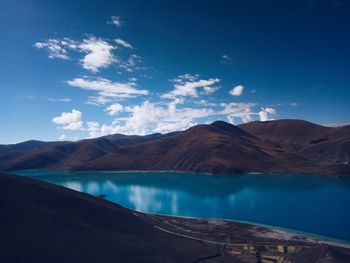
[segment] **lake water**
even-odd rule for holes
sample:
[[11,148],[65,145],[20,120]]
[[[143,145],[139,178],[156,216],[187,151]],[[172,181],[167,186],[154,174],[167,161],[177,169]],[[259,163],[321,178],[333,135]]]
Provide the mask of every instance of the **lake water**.
[[29,171],[20,171],[15,174],[27,176],[42,180],[94,195],[105,194],[108,200],[139,211],[146,212],[181,216],[228,219],[246,221],[269,225],[322,235],[328,237],[350,241],[350,177],[339,178],[319,175],[285,174],[212,175],[165,172],[160,173],[148,172],[77,172],[73,173],[63,172]]

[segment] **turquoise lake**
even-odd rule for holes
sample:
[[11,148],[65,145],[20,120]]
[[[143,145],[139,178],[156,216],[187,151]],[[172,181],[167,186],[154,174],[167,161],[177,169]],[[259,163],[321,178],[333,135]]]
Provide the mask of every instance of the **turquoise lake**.
[[167,172],[73,172],[20,171],[15,173],[19,175],[31,177],[94,195],[105,194],[106,199],[132,209],[144,212],[181,216],[228,219],[252,222],[316,234],[332,238],[350,241],[350,177],[333,177],[321,175],[284,174],[213,175]]

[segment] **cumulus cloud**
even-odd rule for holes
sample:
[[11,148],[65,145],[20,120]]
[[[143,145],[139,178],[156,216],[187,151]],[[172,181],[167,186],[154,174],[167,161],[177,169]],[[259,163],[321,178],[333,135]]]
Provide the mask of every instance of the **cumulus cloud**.
[[175,82],[174,89],[168,93],[162,95],[161,97],[164,98],[173,99],[177,97],[187,97],[185,96],[194,97],[198,97],[199,92],[197,91],[200,89],[206,94],[210,94],[216,91],[217,89],[218,88],[212,86],[220,81],[218,78],[212,78],[205,80],[201,79],[200,80],[198,75],[194,75],[186,74],[184,75],[180,75],[175,79],[173,80],[174,84]]
[[111,51],[116,48],[104,40],[99,38],[91,37],[88,39],[84,39],[82,43],[79,45],[79,49],[86,54],[81,61],[84,68],[91,71],[96,72],[101,68],[105,68],[117,60]]
[[118,39],[115,39],[116,44],[118,44],[118,45],[126,48],[133,49],[133,46],[131,44],[124,40],[120,38],[116,38]]
[[178,108],[176,105],[183,104],[184,100],[180,98],[178,98],[165,105],[158,105],[149,101],[144,101],[142,104],[131,107],[124,108],[124,111],[130,114],[128,117],[119,118],[115,118],[111,124],[98,124],[88,125],[88,128],[90,137],[96,137],[115,133],[143,135],[156,132],[164,133],[188,128],[196,124],[197,119],[208,117],[216,114],[215,110],[208,108]]
[[66,60],[71,58],[68,53],[72,50],[85,54],[83,58],[81,59],[81,63],[84,68],[93,72],[97,72],[101,68],[107,67],[118,60],[116,58],[113,54],[114,46],[105,40],[92,36],[81,41],[82,42],[72,40],[68,38],[60,39],[50,39],[45,42],[38,42],[34,44],[34,47],[41,49],[46,49],[49,53],[49,58],[56,58],[64,59]]
[[60,126],[60,128],[67,130],[81,130],[83,125],[83,123],[81,119],[82,115],[83,114],[79,111],[74,109],[70,112],[62,112],[60,116],[55,117],[52,119],[53,123],[54,123]]
[[[262,120],[270,120],[272,115],[276,114],[275,109],[267,107],[261,108],[260,112],[254,110],[257,104],[253,103],[233,103],[207,104],[205,100],[201,103],[197,103],[198,107],[188,107],[185,103],[184,97],[178,97],[167,103],[162,102],[155,103],[147,100],[140,104],[132,106],[123,106],[117,103],[111,105],[105,109],[111,116],[115,116],[112,122],[108,124],[104,124],[97,122],[88,122],[86,130],[89,132],[89,138],[91,138],[118,133],[130,135],[144,135],[157,132],[162,133],[183,130],[199,123],[208,123],[209,120],[221,119],[226,116],[228,122],[234,124],[243,122],[244,123],[252,121],[258,117]],[[118,114],[123,111],[123,116],[119,118]]]
[[268,108],[261,108],[261,111],[259,113],[260,121],[267,121],[272,120],[274,119],[269,116],[274,115],[276,114],[276,110],[272,108],[266,107]]
[[244,88],[244,86],[240,85],[238,85],[231,89],[229,93],[230,94],[233,96],[241,96],[243,92]]
[[122,22],[119,16],[111,16],[109,21],[106,23],[111,24],[112,24],[118,27],[121,27],[122,23]]
[[121,112],[123,111],[123,107],[122,105],[118,103],[115,103],[111,105],[106,108],[106,112],[107,111],[109,115],[114,116],[112,115],[117,115]]
[[[87,122],[87,130],[89,133],[89,138],[95,138],[101,136],[102,136],[102,134],[101,130],[100,129],[100,124],[99,122],[95,122],[91,121],[92,122]],[[103,134],[104,135],[109,134],[107,133],[105,134]]]
[[139,95],[146,95],[150,92],[147,90],[136,89],[136,84],[133,82],[122,83],[118,82],[113,82],[107,79],[99,78],[90,79],[92,78],[76,78],[67,82],[70,86],[77,87],[82,89],[94,91],[98,93],[99,97],[92,97],[96,100],[93,101],[96,103],[100,102],[100,104],[104,104],[108,98],[126,98],[133,97]]
[[[108,111],[110,111],[112,115],[120,113],[122,111],[129,115],[125,117],[117,117],[109,124],[102,124],[95,122],[88,123],[89,137],[96,137],[117,133],[133,135],[143,135],[157,132],[162,133],[183,130],[199,123],[203,123],[210,118],[216,119],[219,117],[226,117],[229,122],[233,124],[240,121],[245,123],[253,120],[260,113],[254,112],[255,103],[224,103],[212,107],[206,106],[198,107],[186,107],[184,98],[179,97],[166,104],[153,103],[147,100],[138,105],[123,107],[119,105],[108,107]],[[272,115],[271,108],[264,108],[265,111]]]
[[253,103],[220,103],[223,108],[223,109],[220,113],[227,116],[228,121],[232,124],[236,123],[235,122],[236,117],[237,118],[241,119],[242,122],[246,123],[252,121],[253,119],[252,117],[257,114],[253,111],[253,107],[257,105]]

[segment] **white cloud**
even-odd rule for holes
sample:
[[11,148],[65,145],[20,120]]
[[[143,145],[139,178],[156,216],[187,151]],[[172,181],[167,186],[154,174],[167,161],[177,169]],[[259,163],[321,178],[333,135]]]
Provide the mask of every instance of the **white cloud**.
[[106,108],[106,112],[107,111],[109,115],[114,116],[112,115],[117,115],[121,112],[123,111],[123,107],[122,105],[118,103],[115,103]]
[[259,113],[260,121],[264,121],[273,120],[273,118],[270,118],[270,115],[274,115],[276,114],[276,110],[272,108],[266,107],[268,108],[261,108],[261,111]]
[[61,126],[60,128],[67,130],[81,130],[83,125],[83,123],[81,119],[82,115],[82,114],[80,111],[73,109],[72,112],[62,112],[60,116],[55,117],[52,119],[53,123],[54,123]]
[[208,106],[217,106],[217,103],[207,101],[207,100],[202,99],[202,100],[194,102],[196,103],[196,104]]
[[288,104],[293,107],[297,107],[298,105],[299,104],[295,102],[292,102]]
[[93,79],[89,78],[78,78],[71,80],[67,81],[68,84],[75,87],[78,87],[82,89],[96,91],[99,96],[95,102],[99,101],[102,102],[106,102],[106,98],[125,98],[132,97],[138,95],[146,95],[149,93],[148,90],[142,90],[135,88],[136,84],[133,82],[122,83],[118,82],[112,82],[108,79],[98,78]]
[[68,50],[71,49],[77,49],[77,43],[74,41],[68,38],[63,38],[65,39],[49,39],[48,41],[44,42],[38,42],[34,44],[34,48],[35,47],[39,49],[46,49],[49,53],[48,57],[52,59],[57,59],[55,58],[67,60],[71,58],[68,55]]
[[79,49],[83,52],[87,53],[81,61],[84,68],[91,71],[96,72],[101,68],[105,68],[117,60],[116,59],[111,51],[116,48],[104,40],[99,38],[91,37],[88,39],[84,39],[82,43],[79,45]]
[[204,118],[209,116],[216,115],[216,113],[213,109],[207,108],[184,108],[178,109],[177,105],[185,103],[183,99],[178,98],[165,105],[161,106],[145,100],[141,105],[137,105],[132,107],[127,107],[123,110],[131,114],[125,118],[117,118],[110,124],[96,125],[92,125],[88,128],[90,137],[93,137],[116,133],[145,135],[150,133],[159,132],[164,133],[188,128],[196,124],[196,119]]
[[175,82],[174,89],[174,90],[161,96],[163,98],[168,98],[172,99],[181,96],[185,97],[186,96],[194,97],[198,97],[198,89],[200,89],[201,88],[204,93],[209,94],[214,93],[217,89],[218,88],[211,86],[221,81],[217,78],[212,78],[205,80],[199,79],[199,75],[195,75],[185,74],[186,75],[181,75],[172,81]]
[[233,96],[238,96],[242,95],[244,88],[244,86],[240,85],[238,85],[233,88],[232,89],[229,93],[230,94]]
[[120,38],[116,38],[118,39],[115,39],[115,41],[118,45],[126,48],[133,49],[133,46],[131,44],[124,40]]
[[77,136],[68,136],[65,134],[63,134],[59,136],[58,139],[58,140],[63,141],[75,141],[79,139],[79,137]]
[[253,103],[220,103],[223,108],[223,110],[219,113],[226,115],[228,120],[231,124],[235,124],[235,118],[239,118],[245,123],[252,121],[252,116],[257,115],[257,114],[253,112],[253,107],[256,105]]
[[122,23],[122,22],[119,16],[111,16],[110,21],[106,23],[111,24],[112,24],[118,27],[121,27]]
[[213,93],[219,89],[217,87],[213,87],[205,86],[203,89],[203,93],[207,95],[209,95]]
[[226,60],[232,60],[232,58],[226,54],[225,54],[221,56],[223,57],[222,58]]
[[88,101],[87,99],[86,104],[90,104],[92,105],[99,106],[104,105],[111,102],[111,99],[107,98],[103,96],[88,96]]
[[64,134],[62,134],[62,135],[58,137],[58,139],[63,141],[67,139],[67,136]]
[[118,60],[115,57],[112,52],[115,48],[113,45],[102,39],[92,36],[89,38],[85,39],[81,42],[75,41],[68,38],[58,39],[50,39],[45,42],[38,42],[34,44],[34,47],[41,49],[47,49],[49,53],[49,58],[71,59],[68,53],[71,49],[72,50],[85,54],[81,61],[83,68],[84,68],[93,72],[97,72],[101,68],[107,67]]
[[132,72],[136,70],[143,69],[137,65],[141,63],[141,57],[135,54],[133,54],[126,60],[121,62],[119,66],[121,68],[129,72]]
[[46,100],[53,102],[71,102],[71,98],[63,98],[59,99],[53,98],[49,98]]
[[[173,100],[167,103],[154,103],[147,100],[138,105],[124,107],[117,103],[110,106],[105,110],[112,116],[117,115],[122,111],[126,115],[122,117],[117,117],[109,124],[101,124],[97,122],[89,122],[86,129],[89,133],[89,137],[95,137],[118,133],[132,135],[144,135],[157,132],[162,133],[183,130],[199,123],[206,123],[211,119],[219,119],[225,116],[229,122],[233,124],[241,122],[245,123],[253,120],[258,116],[266,120],[271,115],[277,114],[273,108],[261,108],[261,112],[254,111],[254,107],[258,106],[254,103],[225,103],[194,107],[188,107],[185,103],[185,99],[181,97]],[[203,104],[207,101],[202,101]]]
[[221,57],[221,60],[219,62],[222,64],[226,64],[231,65],[232,63],[232,59],[229,55],[225,54],[224,53]]
[[95,138],[101,136],[100,127],[100,123],[98,122],[87,122],[87,129],[89,133],[89,138]]

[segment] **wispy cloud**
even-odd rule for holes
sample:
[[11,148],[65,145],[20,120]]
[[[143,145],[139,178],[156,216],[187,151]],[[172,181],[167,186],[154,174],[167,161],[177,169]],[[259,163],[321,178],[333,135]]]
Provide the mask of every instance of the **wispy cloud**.
[[229,55],[225,54],[223,54],[220,59],[219,63],[229,65],[233,63],[232,60],[232,59]]
[[59,136],[58,139],[58,140],[63,141],[75,141],[79,139],[79,137],[77,136],[68,136],[65,134],[63,134]]
[[133,72],[137,70],[144,69],[138,65],[141,63],[141,57],[135,54],[132,54],[127,60],[123,61],[119,64],[119,67],[123,69],[128,72]]
[[121,27],[122,26],[122,22],[120,17],[118,16],[111,16],[109,21],[106,23],[111,24],[112,24],[118,27]]
[[57,98],[59,99],[55,98],[49,98],[46,100],[54,102],[71,102],[71,98]]
[[140,89],[136,88],[136,83],[132,82],[120,83],[122,82],[113,82],[107,79],[101,78],[89,78],[83,77],[85,78],[76,78],[72,80],[66,81],[70,86],[77,87],[82,89],[94,91],[98,93],[97,101],[99,100],[104,102],[106,98],[128,98],[140,95],[145,95],[149,94],[149,90]]
[[331,127],[339,127],[347,125],[350,125],[350,121],[339,121],[341,122],[326,123],[321,124],[324,126]]
[[95,105],[95,106],[99,106],[107,104],[111,102],[111,99],[103,96],[88,96],[88,98],[86,102],[86,104]]
[[75,41],[68,38],[63,38],[65,39],[49,39],[45,42],[38,42],[34,44],[34,48],[35,47],[39,49],[46,49],[49,53],[48,57],[52,59],[62,59],[66,60],[70,59],[69,55],[68,54],[68,50],[73,49],[77,49],[78,47],[77,43]]
[[133,49],[133,46],[128,42],[120,38],[118,38],[114,40],[117,45],[121,46],[126,48]]

